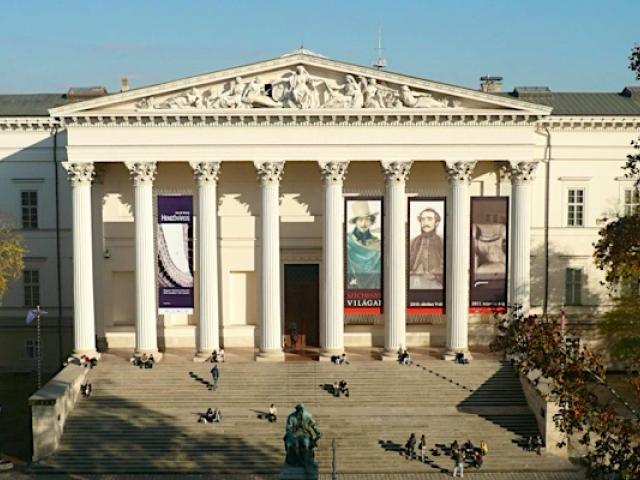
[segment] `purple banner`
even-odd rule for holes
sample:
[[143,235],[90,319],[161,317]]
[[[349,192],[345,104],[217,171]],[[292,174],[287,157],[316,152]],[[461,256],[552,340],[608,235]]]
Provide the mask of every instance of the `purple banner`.
[[192,196],[180,195],[157,196],[157,203],[158,219],[157,228],[158,282],[159,288],[159,313],[193,313],[194,300],[193,259],[192,245],[193,241],[193,201]]

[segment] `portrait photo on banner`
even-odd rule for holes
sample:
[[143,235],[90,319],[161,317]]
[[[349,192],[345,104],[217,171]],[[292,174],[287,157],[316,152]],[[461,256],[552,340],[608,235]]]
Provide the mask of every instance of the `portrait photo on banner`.
[[345,198],[345,307],[352,308],[378,308],[382,306],[382,256],[383,252],[382,227],[382,199],[378,197]]
[[471,197],[471,224],[470,307],[505,307],[507,299],[508,229],[508,199],[504,197]]
[[444,305],[446,226],[446,202],[444,198],[411,197],[408,203],[408,258],[407,269],[408,273],[407,292],[408,307],[440,307]]

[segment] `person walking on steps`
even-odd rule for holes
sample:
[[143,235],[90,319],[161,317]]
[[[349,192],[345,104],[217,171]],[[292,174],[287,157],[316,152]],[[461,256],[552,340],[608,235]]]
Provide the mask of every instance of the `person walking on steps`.
[[416,439],[415,433],[411,433],[411,434],[405,445],[405,455],[407,459],[413,459],[415,455]]
[[464,478],[464,452],[459,449],[454,449],[452,452],[452,457],[454,464],[453,477],[457,477],[457,474],[460,473],[460,478]]
[[218,387],[217,386],[219,380],[220,374],[217,363],[214,363],[214,365],[212,369],[211,368],[212,382],[210,385],[210,390],[214,390]]
[[420,452],[420,459],[421,463],[425,464],[425,461],[426,439],[425,434],[421,435],[420,441],[418,445],[418,448]]

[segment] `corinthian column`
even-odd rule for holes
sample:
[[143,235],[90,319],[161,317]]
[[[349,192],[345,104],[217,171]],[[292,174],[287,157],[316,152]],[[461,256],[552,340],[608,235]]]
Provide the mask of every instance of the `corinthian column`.
[[347,170],[348,162],[320,162],[320,167],[324,193],[323,240],[323,281],[320,326],[320,351],[322,359],[329,359],[332,355],[341,354],[344,349],[344,269],[343,246],[343,183]]
[[74,343],[73,352],[77,356],[85,354],[95,355],[96,350],[95,337],[95,328],[92,255],[91,198],[91,184],[95,174],[93,163],[79,163],[65,162],[61,165],[66,169],[72,188],[73,216],[73,248],[74,298]]
[[395,360],[399,348],[406,347],[406,208],[405,185],[412,162],[382,162],[382,166],[385,177],[385,196],[384,200],[386,214],[384,220],[384,278],[383,307],[385,322],[385,334],[383,360]]
[[198,236],[199,308],[197,358],[206,358],[214,349],[219,351],[219,309],[218,286],[217,229],[217,184],[220,168],[220,162],[201,162],[191,164],[197,184],[198,192]]
[[530,187],[538,162],[520,162],[511,165],[512,199],[512,208],[511,223],[512,241],[510,299],[511,305],[521,305],[523,315],[528,315],[530,307],[530,199]]
[[284,162],[265,162],[255,164],[261,189],[261,248],[260,297],[260,314],[261,320],[259,353],[255,360],[266,360],[277,361],[284,360],[282,345],[280,270],[279,213],[279,185],[283,172]]
[[468,320],[469,298],[470,226],[469,185],[472,173],[476,162],[456,162],[446,164],[449,183],[449,189],[447,203],[447,231],[448,247],[446,251],[446,306],[447,324],[446,347],[445,359],[452,359],[456,352],[464,352],[466,357],[470,358],[468,351]]
[[155,267],[156,263],[154,237],[153,199],[152,192],[156,171],[156,162],[132,162],[126,164],[134,184],[135,254],[136,325],[135,354],[148,353],[157,354],[157,312]]

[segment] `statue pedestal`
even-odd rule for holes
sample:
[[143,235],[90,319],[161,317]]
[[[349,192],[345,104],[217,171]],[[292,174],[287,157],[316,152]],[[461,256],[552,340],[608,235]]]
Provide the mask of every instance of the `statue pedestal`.
[[317,464],[313,464],[306,469],[302,467],[288,465],[287,463],[283,463],[280,470],[280,480],[318,480],[318,469]]

